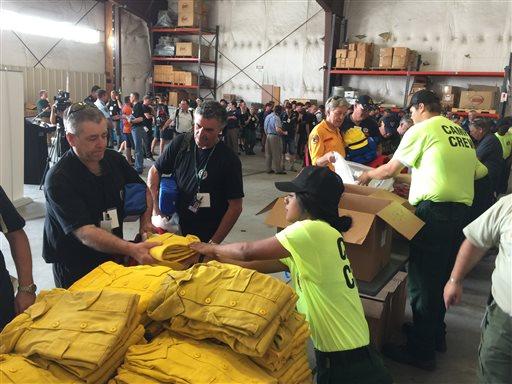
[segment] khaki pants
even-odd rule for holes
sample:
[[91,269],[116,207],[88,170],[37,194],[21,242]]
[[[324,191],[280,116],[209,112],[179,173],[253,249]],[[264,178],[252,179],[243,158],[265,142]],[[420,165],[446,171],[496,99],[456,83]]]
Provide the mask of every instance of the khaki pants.
[[228,147],[232,149],[235,154],[239,153],[238,143],[239,129],[237,128],[234,128],[230,129],[226,129],[225,142]]
[[283,172],[282,163],[282,149],[283,149],[281,137],[277,135],[267,135],[265,146],[265,150],[266,168],[267,172],[274,170],[276,172]]

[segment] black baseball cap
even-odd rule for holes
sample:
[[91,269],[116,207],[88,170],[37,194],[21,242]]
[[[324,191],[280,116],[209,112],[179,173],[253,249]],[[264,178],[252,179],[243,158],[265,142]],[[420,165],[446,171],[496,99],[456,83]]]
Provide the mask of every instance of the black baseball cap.
[[281,191],[298,193],[302,192],[310,194],[317,198],[321,203],[330,208],[337,209],[339,201],[344,190],[344,186],[341,177],[332,171],[328,167],[310,166],[306,166],[292,181],[284,182],[275,182],[276,188]]
[[427,104],[440,103],[440,99],[439,98],[433,91],[423,89],[425,90],[420,90],[414,93],[412,97],[409,105],[406,109],[408,112],[413,105],[417,105],[421,103]]
[[377,106],[373,101],[371,97],[367,95],[361,95],[356,99],[356,103],[362,105],[363,109],[367,110],[371,110],[377,107]]

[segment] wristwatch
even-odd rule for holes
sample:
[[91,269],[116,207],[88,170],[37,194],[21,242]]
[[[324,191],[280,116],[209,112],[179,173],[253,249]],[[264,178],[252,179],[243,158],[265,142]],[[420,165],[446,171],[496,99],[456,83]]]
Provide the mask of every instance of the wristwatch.
[[27,286],[18,286],[18,292],[24,292],[32,294],[35,294],[37,289],[37,288],[36,284],[33,283]]

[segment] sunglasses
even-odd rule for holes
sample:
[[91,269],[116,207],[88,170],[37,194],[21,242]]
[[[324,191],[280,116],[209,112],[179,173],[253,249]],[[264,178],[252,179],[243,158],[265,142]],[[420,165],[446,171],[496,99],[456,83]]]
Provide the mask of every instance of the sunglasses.
[[75,103],[70,106],[67,111],[67,116],[69,116],[88,107],[90,107],[90,105],[84,102],[78,102],[80,103]]

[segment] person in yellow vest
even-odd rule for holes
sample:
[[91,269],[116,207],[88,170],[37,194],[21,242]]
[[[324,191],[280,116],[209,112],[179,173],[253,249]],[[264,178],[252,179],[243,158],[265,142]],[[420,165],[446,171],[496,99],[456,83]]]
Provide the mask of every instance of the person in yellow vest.
[[430,90],[420,90],[412,96],[409,108],[414,125],[404,135],[398,148],[389,162],[377,168],[363,173],[359,178],[359,183],[365,185],[372,179],[384,179],[396,176],[406,166],[412,169],[412,178],[409,198],[409,202],[416,207],[416,215],[426,223],[410,243],[408,287],[413,316],[413,323],[405,325],[404,330],[407,335],[407,344],[400,346],[392,344],[384,345],[383,354],[396,361],[428,370],[434,370],[436,366],[436,351],[445,353],[446,349],[444,317],[446,312],[443,300],[443,288],[448,279],[458,250],[463,238],[462,230],[467,223],[474,196],[474,180],[484,177],[487,173],[486,167],[479,161],[471,138],[465,130],[440,114],[441,106],[439,98]]
[[503,152],[503,156],[504,162],[499,181],[497,193],[507,193],[508,181],[510,175],[512,159],[512,117],[507,117],[498,121],[496,125],[497,131],[495,134],[499,141],[502,147]]
[[326,118],[313,128],[309,136],[308,143],[309,153],[312,165],[323,166],[327,166],[334,171],[334,165],[335,159],[334,152],[338,152],[341,156],[345,157],[345,145],[340,130],[342,124],[346,113],[350,106],[344,97],[333,96],[327,100],[325,105],[326,111]]
[[275,182],[276,188],[290,194],[285,198],[286,220],[292,224],[274,236],[263,240],[252,242],[221,245],[198,243],[189,245],[192,249],[220,261],[239,265],[266,273],[290,270],[298,296],[297,310],[305,315],[310,327],[317,361],[318,383],[325,384],[360,383],[391,383],[392,379],[384,366],[380,357],[369,345],[369,332],[358,290],[344,246],[342,233],[348,230],[351,225],[351,218],[338,216],[338,204],[344,189],[342,179],[326,167],[307,166],[290,182]]

